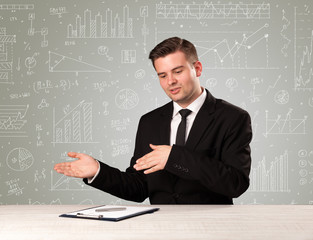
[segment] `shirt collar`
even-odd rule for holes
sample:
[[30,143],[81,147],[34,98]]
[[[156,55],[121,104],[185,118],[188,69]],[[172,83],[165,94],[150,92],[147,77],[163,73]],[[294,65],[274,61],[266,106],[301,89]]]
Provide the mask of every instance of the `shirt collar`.
[[[192,112],[197,114],[201,107],[205,101],[207,94],[205,89],[203,88],[202,87],[202,92],[200,96],[189,105],[186,108],[192,111]],[[173,102],[173,117],[175,117],[181,109],[183,109],[180,105],[175,102]]]

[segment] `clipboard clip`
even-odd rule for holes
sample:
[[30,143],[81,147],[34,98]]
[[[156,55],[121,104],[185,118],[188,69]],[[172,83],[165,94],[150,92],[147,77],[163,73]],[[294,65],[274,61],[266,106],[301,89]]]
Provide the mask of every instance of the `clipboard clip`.
[[99,218],[99,219],[103,218],[103,215],[94,215],[81,213],[77,213],[76,216],[79,217],[86,217],[91,218],[89,217],[94,218]]

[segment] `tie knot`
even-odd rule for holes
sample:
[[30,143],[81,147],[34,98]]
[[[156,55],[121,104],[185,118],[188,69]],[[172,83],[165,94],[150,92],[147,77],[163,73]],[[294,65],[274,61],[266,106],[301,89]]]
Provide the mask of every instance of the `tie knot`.
[[192,111],[188,109],[181,109],[179,112],[182,117],[182,118],[186,118]]

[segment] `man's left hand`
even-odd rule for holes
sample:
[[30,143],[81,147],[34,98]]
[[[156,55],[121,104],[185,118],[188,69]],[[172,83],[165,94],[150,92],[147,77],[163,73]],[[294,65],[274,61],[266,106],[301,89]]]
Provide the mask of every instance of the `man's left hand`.
[[147,169],[144,173],[147,174],[155,172],[161,170],[163,170],[168,160],[169,155],[171,151],[172,147],[167,145],[155,145],[151,144],[149,145],[153,151],[145,155],[137,160],[135,166],[134,164],[134,168],[138,171],[142,170]]

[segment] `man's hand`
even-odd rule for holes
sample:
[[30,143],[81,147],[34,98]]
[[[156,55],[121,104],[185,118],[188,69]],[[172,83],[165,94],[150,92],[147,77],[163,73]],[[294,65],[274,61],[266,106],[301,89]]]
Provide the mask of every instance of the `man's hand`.
[[148,169],[143,173],[147,174],[155,172],[161,170],[163,170],[168,160],[169,155],[172,147],[167,145],[156,145],[150,144],[151,149],[153,149],[153,151],[147,154],[141,158],[137,160],[135,165],[134,166],[134,167],[137,171],[145,169]]
[[97,172],[99,167],[99,163],[93,158],[90,156],[86,154],[73,152],[69,152],[67,156],[74,158],[78,158],[78,159],[72,162],[67,162],[59,163],[54,166],[54,170],[58,172],[67,176],[79,178],[92,178]]

